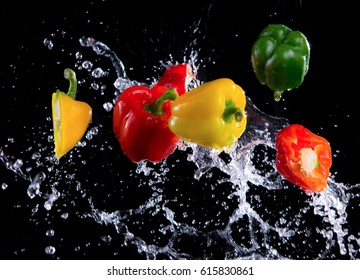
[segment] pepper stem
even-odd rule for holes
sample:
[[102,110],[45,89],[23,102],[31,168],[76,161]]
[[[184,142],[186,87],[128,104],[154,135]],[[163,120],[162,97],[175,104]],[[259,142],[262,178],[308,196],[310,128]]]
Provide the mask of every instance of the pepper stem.
[[282,91],[275,91],[274,93],[274,97],[275,101],[278,101],[276,102],[280,101],[283,93]]
[[242,120],[243,116],[243,110],[236,106],[233,100],[230,99],[225,102],[225,108],[222,117],[225,122],[226,123],[230,123],[235,119],[236,122],[240,122]]
[[170,88],[162,94],[156,101],[155,103],[148,104],[144,107],[145,111],[154,115],[155,116],[159,116],[164,114],[163,105],[165,101],[173,101],[179,96],[175,88]]
[[76,98],[77,85],[77,81],[75,72],[71,69],[70,68],[66,68],[64,71],[64,76],[69,82],[69,88],[67,94],[70,97],[74,99]]

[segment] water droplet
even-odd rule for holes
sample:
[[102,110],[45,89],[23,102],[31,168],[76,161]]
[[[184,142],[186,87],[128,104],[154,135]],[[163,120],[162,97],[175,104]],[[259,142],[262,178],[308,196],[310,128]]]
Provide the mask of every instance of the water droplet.
[[32,199],[37,195],[41,194],[40,193],[40,184],[38,183],[31,183],[28,188],[27,191],[28,196]]
[[132,81],[129,81],[129,79],[119,78],[117,78],[114,83],[115,88],[119,90],[119,92],[122,92],[127,88],[134,85],[138,85],[140,84]]
[[101,236],[101,238],[104,242],[109,243],[111,242],[112,238],[110,235],[105,235],[107,236]]
[[54,203],[60,196],[61,195],[59,191],[53,187],[52,188],[52,193],[47,195],[47,199],[44,203],[44,208],[49,211],[52,207]]
[[34,160],[41,158],[41,156],[40,152],[36,152],[32,154],[31,159]]
[[93,136],[98,134],[99,129],[96,127],[94,127],[90,129],[89,128],[88,133],[87,131],[85,138],[86,136],[86,139],[90,140],[94,137]]
[[103,71],[100,67],[95,68],[92,72],[93,73],[91,73],[94,78],[99,78],[103,77],[107,75],[107,72]]
[[103,108],[108,112],[110,112],[112,110],[113,106],[114,105],[110,102],[107,102],[103,104]]
[[[136,169],[136,173],[140,174],[142,173],[146,176],[148,176],[153,170],[153,168],[147,166],[146,161],[143,161],[138,164]],[[149,183],[150,185],[150,182]]]
[[95,90],[98,90],[99,89],[99,85],[96,83],[91,83],[91,87]]
[[53,237],[55,235],[55,231],[52,229],[50,229],[46,231],[46,236],[51,237]]
[[17,170],[21,168],[23,164],[23,161],[21,159],[17,159],[14,164],[13,166],[14,170]]
[[79,41],[81,45],[81,46],[85,47],[89,47],[93,45],[94,43],[94,39],[90,37],[83,37],[79,39]]
[[67,213],[63,213],[61,216],[61,218],[66,219],[68,218],[69,214]]
[[75,55],[76,59],[82,59],[82,54],[80,52],[76,52]]
[[47,246],[45,249],[45,253],[48,255],[53,255],[54,254],[56,250],[55,247],[51,246]]
[[43,43],[50,51],[53,47],[53,43],[50,39],[46,38],[47,39],[44,39]]
[[39,208],[39,204],[36,204],[34,208],[32,208],[32,212],[33,214],[37,213]]
[[91,70],[92,66],[93,68],[93,63],[87,60],[83,62],[82,65],[83,68],[89,70]]

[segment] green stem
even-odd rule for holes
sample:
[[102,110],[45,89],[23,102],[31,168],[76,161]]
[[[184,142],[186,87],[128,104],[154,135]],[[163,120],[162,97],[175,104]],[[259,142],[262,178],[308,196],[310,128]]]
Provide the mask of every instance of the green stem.
[[242,120],[243,116],[243,110],[236,106],[233,100],[230,99],[225,102],[225,108],[222,116],[223,120],[227,123],[231,123],[235,118],[236,123]]
[[159,97],[156,101],[155,103],[150,104],[146,105],[144,109],[149,113],[153,114],[155,116],[160,116],[164,114],[163,105],[164,102],[170,100],[168,101],[173,101],[179,96],[175,88],[169,88],[168,90],[164,92],[164,94]]
[[281,92],[279,91],[275,91],[274,93],[274,97],[275,101],[278,101],[276,102],[280,101],[283,93],[281,90]]
[[64,71],[64,76],[69,82],[69,88],[67,94],[70,97],[74,99],[76,98],[77,85],[77,81],[75,72],[71,69],[70,68],[66,68]]

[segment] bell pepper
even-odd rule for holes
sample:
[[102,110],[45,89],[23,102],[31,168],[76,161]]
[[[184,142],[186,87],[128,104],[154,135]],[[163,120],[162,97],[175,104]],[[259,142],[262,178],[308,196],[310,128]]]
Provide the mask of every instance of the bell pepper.
[[199,145],[217,150],[219,152],[230,148],[245,130],[247,118],[245,112],[246,98],[243,89],[229,78],[221,78],[203,84],[198,87],[191,90],[182,95],[174,101],[171,108],[172,114],[169,120],[169,128],[177,135],[186,141],[195,143]]
[[298,87],[303,83],[304,78],[307,73],[309,68],[310,50],[310,46],[307,39],[304,34],[299,31],[294,31],[282,24],[271,24],[262,30],[258,38],[252,47],[251,52],[251,63],[256,76],[260,83],[266,85],[274,91],[274,97],[276,101],[280,100],[284,91],[289,91]]
[[293,124],[284,128],[277,134],[275,142],[276,154],[276,168],[281,175],[290,182],[298,186],[304,191],[309,193],[314,192],[320,192],[326,189],[331,166],[332,164],[332,154],[329,142],[324,138],[313,133],[301,125],[297,124]]
[[179,95],[180,95],[187,91],[188,83],[189,83],[192,76],[191,69],[191,67],[185,63],[181,63],[183,64],[179,64],[173,65],[167,69],[159,79],[156,84],[156,85],[160,86],[164,86],[168,88],[175,88],[175,89]]
[[[144,86],[136,86],[130,87],[121,93],[115,104],[113,114],[113,130],[123,152],[132,162],[137,163],[141,161],[146,160],[157,163],[168,157],[175,149],[179,140],[178,136],[171,131],[168,126],[168,122],[171,112],[171,101],[175,99],[186,91],[186,87],[187,77],[190,71],[184,63],[183,65],[175,65],[168,68],[156,84],[151,88]],[[179,89],[179,94],[175,90]]]
[[64,70],[64,75],[65,79],[69,80],[69,88],[67,94],[59,90],[58,90],[52,94],[52,109],[53,131],[55,146],[55,155],[57,159],[59,159],[71,150],[81,139],[85,133],[92,118],[92,108],[85,102],[75,100],[77,88],[77,81],[75,72],[68,68]]

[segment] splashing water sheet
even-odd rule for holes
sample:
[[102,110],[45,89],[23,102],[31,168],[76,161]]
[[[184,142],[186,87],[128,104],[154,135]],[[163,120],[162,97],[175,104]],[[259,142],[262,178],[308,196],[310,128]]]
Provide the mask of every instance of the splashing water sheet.
[[[238,22],[224,15],[227,6],[216,1],[206,1],[193,7],[192,12],[174,3],[171,9],[185,16],[169,17],[157,11],[159,7],[147,4],[138,16],[143,20],[129,27],[109,9],[112,1],[95,1],[64,16],[62,25],[48,15],[36,25],[29,25],[29,33],[50,23],[47,30],[34,39],[16,29],[9,36],[19,43],[11,51],[8,45],[5,51],[12,54],[1,65],[1,92],[4,97],[1,105],[0,174],[1,229],[0,258],[7,259],[220,260],[356,260],[360,258],[360,229],[357,216],[360,209],[360,180],[354,159],[359,158],[359,131],[349,130],[360,114],[343,100],[332,105],[333,100],[324,101],[328,94],[331,74],[325,79],[328,61],[320,51],[323,42],[316,36],[321,28],[314,25],[310,8],[301,1],[274,1],[255,12],[256,3],[245,6],[250,15]],[[123,154],[112,132],[112,110],[118,95],[132,85],[152,85],[168,65],[187,62],[195,74],[188,88],[194,88],[207,81],[219,77],[229,77],[243,87],[247,96],[246,114],[248,118],[246,131],[228,152],[218,153],[191,143],[181,142],[168,158],[157,164],[145,161],[138,164],[131,163]],[[249,48],[264,24],[279,21],[300,28],[307,34],[312,48],[309,73],[301,87],[285,94],[282,101],[274,102],[270,90],[257,82],[251,68]],[[282,178],[275,168],[275,138],[280,129],[294,122],[303,123],[329,140],[333,150],[333,166],[326,190],[321,193],[306,193]],[[85,135],[75,148],[59,160],[55,159],[51,114],[51,93],[66,86],[61,79],[62,70],[68,67],[74,69],[78,78],[77,98],[89,103],[93,109],[93,119]],[[146,26],[146,18],[155,13],[159,21]],[[256,13],[260,20],[256,23],[249,21]],[[70,27],[74,22],[78,23],[75,31]],[[128,18],[136,15],[130,8]],[[85,16],[75,19],[76,12]],[[330,89],[338,89],[335,83]]]

